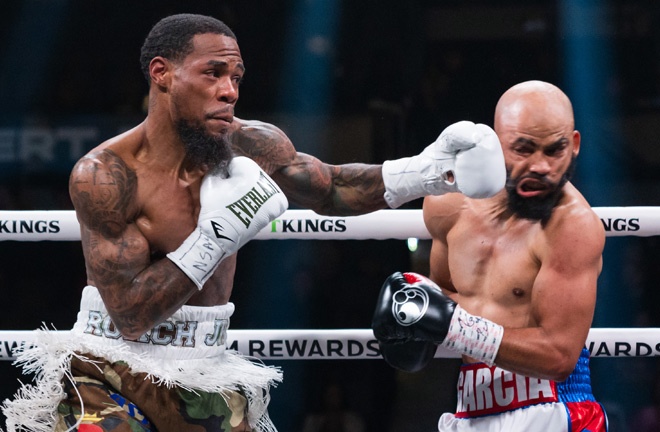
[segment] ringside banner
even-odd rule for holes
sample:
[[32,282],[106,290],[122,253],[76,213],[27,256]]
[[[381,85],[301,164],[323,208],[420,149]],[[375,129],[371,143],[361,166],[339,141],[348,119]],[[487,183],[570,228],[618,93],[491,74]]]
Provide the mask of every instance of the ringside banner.
[[[377,359],[381,358],[377,343],[371,329],[294,330],[234,330],[227,331],[227,346],[244,354],[266,360],[334,360]],[[653,357],[660,356],[660,328],[592,328],[588,336],[586,346],[592,358],[623,357]],[[32,331],[0,331],[0,360],[15,360],[14,350],[21,347],[30,346],[35,340],[36,333]],[[458,354],[443,348],[438,348],[435,358],[459,358]]]
[[[282,239],[335,240],[398,239],[404,240],[409,238],[430,239],[430,235],[424,226],[421,210],[399,210],[382,210],[359,216],[345,217],[335,217],[319,215],[311,210],[288,210],[256,235],[257,240]],[[21,241],[73,241],[80,240],[79,224],[73,211],[40,211],[0,211],[0,241],[12,240]],[[601,219],[607,236],[651,236],[660,235],[660,207],[594,207],[593,209]]]

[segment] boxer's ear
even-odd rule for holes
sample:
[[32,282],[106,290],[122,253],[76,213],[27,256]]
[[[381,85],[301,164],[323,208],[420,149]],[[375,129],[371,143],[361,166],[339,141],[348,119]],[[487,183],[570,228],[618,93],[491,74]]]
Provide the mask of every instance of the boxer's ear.
[[172,69],[172,63],[166,59],[160,56],[155,56],[150,62],[149,67],[149,71],[151,82],[160,87],[169,87],[169,85]]
[[572,150],[573,156],[577,156],[579,153],[581,141],[581,135],[579,131],[575,130],[573,132],[573,148]]

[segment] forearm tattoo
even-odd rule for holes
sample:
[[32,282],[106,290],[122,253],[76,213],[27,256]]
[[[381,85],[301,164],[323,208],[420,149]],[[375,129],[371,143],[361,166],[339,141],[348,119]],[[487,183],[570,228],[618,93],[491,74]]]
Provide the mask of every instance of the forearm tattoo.
[[301,207],[311,209],[318,213],[332,215],[356,215],[387,207],[383,197],[384,189],[380,165],[357,164],[331,165],[323,162],[313,156],[297,152],[290,140],[282,131],[270,124],[253,121],[243,121],[247,124],[230,137],[236,154],[244,155],[252,159],[271,175],[285,193],[290,201]]

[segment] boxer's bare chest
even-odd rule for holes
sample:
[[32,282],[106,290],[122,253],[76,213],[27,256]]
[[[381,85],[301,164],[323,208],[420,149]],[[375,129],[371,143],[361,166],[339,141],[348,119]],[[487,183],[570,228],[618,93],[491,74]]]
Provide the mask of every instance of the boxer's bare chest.
[[138,172],[138,184],[136,198],[138,212],[135,222],[137,226],[148,241],[151,254],[156,257],[161,256],[177,248],[195,227],[197,215],[199,211],[199,201],[198,196],[199,184],[192,185],[183,183],[178,179],[171,176],[163,175],[146,174]]
[[[139,176],[137,196],[139,201],[140,212],[135,221],[136,225],[149,243],[152,260],[162,259],[166,254],[178,248],[190,233],[196,228],[199,211],[199,181],[188,183],[179,179],[173,179],[167,176],[140,182]],[[229,301],[235,268],[235,258],[230,258],[222,262],[212,278],[207,283],[202,291],[191,298],[188,304],[207,306],[223,304]]]
[[520,317],[515,319],[525,319],[531,303],[533,285],[540,268],[540,263],[535,252],[542,232],[539,225],[523,220],[507,221],[503,223],[471,215],[467,215],[460,220],[448,235],[449,264],[452,280],[462,300],[473,305],[471,312],[514,325],[523,322],[511,322],[502,315]]

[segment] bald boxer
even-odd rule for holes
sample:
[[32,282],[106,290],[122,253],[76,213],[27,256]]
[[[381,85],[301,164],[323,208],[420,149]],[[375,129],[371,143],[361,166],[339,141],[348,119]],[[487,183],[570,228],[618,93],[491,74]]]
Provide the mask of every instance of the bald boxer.
[[592,395],[589,374],[589,353],[584,347],[593,317],[605,238],[602,224],[585,199],[569,181],[580,146],[580,134],[575,128],[571,101],[559,88],[546,82],[530,81],[513,86],[501,96],[495,111],[494,127],[503,149],[508,177],[505,190],[488,199],[476,200],[457,193],[425,198],[423,207],[424,221],[433,238],[430,256],[430,279],[414,273],[395,273],[383,285],[372,324],[385,358],[392,366],[409,371],[420,370],[430,361],[438,345],[460,353],[464,361],[458,380],[457,412],[443,414],[438,425],[440,431],[606,431],[607,422],[604,410]]
[[284,133],[273,125],[233,117],[245,68],[234,33],[223,23],[211,17],[185,14],[167,17],[154,26],[142,46],[141,65],[150,87],[147,117],[141,124],[95,148],[75,165],[70,178],[70,193],[80,225],[88,282],[71,338],[61,339],[42,333],[36,346],[19,357],[30,369],[41,371],[35,387],[26,386],[15,400],[4,402],[9,429],[46,430],[150,431],[169,432],[276,430],[267,415],[268,389],[281,379],[279,370],[254,363],[225,347],[226,333],[234,307],[230,300],[238,250],[293,202],[323,214],[355,215],[402,204],[425,195],[459,191],[476,198],[491,196],[503,188],[506,177],[502,152],[492,130],[465,121],[448,127],[419,155],[374,165],[355,164],[334,166],[297,151]]

